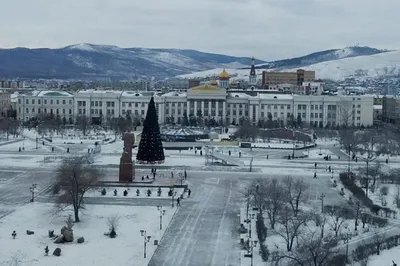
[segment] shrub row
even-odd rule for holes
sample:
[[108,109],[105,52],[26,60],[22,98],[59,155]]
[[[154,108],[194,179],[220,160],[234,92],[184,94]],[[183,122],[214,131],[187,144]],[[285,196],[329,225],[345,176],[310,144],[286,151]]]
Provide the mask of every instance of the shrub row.
[[345,188],[352,192],[355,197],[365,206],[369,208],[374,213],[378,214],[381,208],[379,205],[375,205],[371,199],[366,196],[364,190],[358,186],[357,185],[352,178],[348,178],[348,174],[346,173],[340,173],[339,176],[340,179]]
[[360,215],[360,219],[362,223],[365,223],[373,225],[377,225],[377,226],[382,228],[388,225],[388,221],[387,219],[375,216],[372,215],[368,213],[363,213]]
[[260,242],[260,243],[265,241],[267,236],[267,229],[265,225],[264,220],[262,216],[263,215],[258,214],[257,216],[256,225],[257,235]]
[[263,217],[261,214],[259,214],[257,215],[256,226],[257,234],[259,242],[260,249],[259,250],[261,257],[263,261],[268,261],[269,255],[269,251],[267,247],[264,243],[265,239],[266,241],[267,233],[267,228],[265,225]]
[[378,253],[378,245],[379,247],[379,251],[385,249],[390,249],[399,245],[400,241],[400,235],[397,235],[386,238],[382,242],[378,243],[371,243],[363,245],[358,246],[353,253],[353,260],[357,262],[372,254]]

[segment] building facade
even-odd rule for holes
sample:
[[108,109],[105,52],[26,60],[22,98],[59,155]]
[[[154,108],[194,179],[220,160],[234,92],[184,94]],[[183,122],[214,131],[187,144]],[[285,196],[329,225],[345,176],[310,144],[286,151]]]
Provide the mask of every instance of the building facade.
[[11,100],[11,93],[4,91],[0,91],[0,117],[6,117],[7,115],[7,114],[12,107]]
[[59,91],[34,91],[23,94],[19,94],[17,98],[16,108],[17,114],[17,118],[23,121],[27,121],[32,118],[42,114],[52,114],[55,116],[65,117],[67,121],[71,119],[73,120],[75,116],[74,109],[74,100],[73,95],[67,92]]
[[392,123],[399,123],[400,119],[400,98],[391,96],[384,96],[382,99],[382,121]]
[[231,92],[226,89],[211,85],[201,85],[192,88],[185,92],[169,92],[164,94],[152,92],[110,91],[86,90],[71,94],[64,92],[35,92],[30,95],[19,95],[17,105],[17,118],[26,121],[42,112],[55,114],[68,119],[83,115],[89,117],[95,123],[103,123],[112,118],[129,115],[144,120],[150,98],[154,97],[160,123],[180,123],[185,116],[203,117],[205,119],[213,119],[222,125],[237,124],[243,119],[247,119],[256,124],[260,121],[264,121],[271,118],[286,125],[292,118],[300,117],[302,122],[311,124],[315,126],[337,126],[345,123],[357,126],[368,126],[373,124],[373,96],[335,96],[313,95],[297,95],[262,93],[258,92],[251,95],[244,92]]
[[262,84],[263,88],[269,88],[269,86],[272,86],[281,84],[302,85],[304,81],[305,82],[313,82],[315,79],[315,71],[307,71],[300,69],[295,72],[275,72],[263,71],[262,74]]

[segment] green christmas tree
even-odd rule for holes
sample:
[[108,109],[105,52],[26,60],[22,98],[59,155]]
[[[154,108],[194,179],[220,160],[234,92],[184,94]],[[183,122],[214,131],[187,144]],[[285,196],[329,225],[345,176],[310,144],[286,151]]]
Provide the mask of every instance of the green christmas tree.
[[153,97],[152,97],[149,103],[147,112],[146,117],[143,124],[143,129],[137,155],[137,160],[141,163],[160,163],[164,162],[165,158],[161,139],[159,126],[157,114]]

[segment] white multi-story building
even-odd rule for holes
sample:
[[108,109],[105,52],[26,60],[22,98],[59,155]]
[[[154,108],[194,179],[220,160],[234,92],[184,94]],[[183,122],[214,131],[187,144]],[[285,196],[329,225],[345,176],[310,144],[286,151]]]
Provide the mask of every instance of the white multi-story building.
[[226,89],[210,85],[201,85],[190,89],[186,92],[169,92],[164,94],[151,92],[88,90],[78,92],[73,95],[65,92],[35,92],[30,95],[19,95],[17,109],[19,119],[26,120],[42,112],[52,113],[66,118],[84,115],[90,118],[96,123],[104,122],[113,117],[126,116],[129,112],[131,116],[144,120],[150,99],[154,97],[160,123],[171,122],[180,123],[185,115],[190,116],[201,116],[205,119],[213,119],[221,124],[235,124],[244,119],[248,119],[254,124],[270,118],[281,121],[285,124],[293,117],[297,119],[300,115],[302,122],[318,126],[334,126],[344,124],[358,126],[368,126],[373,124],[373,96],[333,96],[311,95],[296,95],[263,93],[259,92],[252,96],[243,92],[230,92]]
[[21,120],[26,121],[41,114],[52,114],[55,116],[65,117],[68,121],[73,120],[74,116],[74,104],[73,95],[67,92],[59,91],[33,91],[23,94],[19,94],[17,98],[16,108],[17,112],[17,118]]

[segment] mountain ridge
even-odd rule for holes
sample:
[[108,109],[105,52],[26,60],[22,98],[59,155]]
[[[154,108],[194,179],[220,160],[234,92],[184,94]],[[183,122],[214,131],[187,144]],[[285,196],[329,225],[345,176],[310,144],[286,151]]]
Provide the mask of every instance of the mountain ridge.
[[[0,77],[11,78],[39,78],[50,79],[54,78],[63,79],[96,79],[101,78],[122,80],[153,76],[158,79],[163,79],[178,76],[195,75],[202,72],[217,69],[249,69],[250,57],[238,57],[213,53],[202,52],[191,49],[157,48],[142,48],[138,47],[124,48],[113,45],[108,45],[81,43],[58,48],[37,48],[33,49],[21,47],[6,49],[0,49]],[[256,67],[258,71],[272,69],[276,70],[302,68],[318,63],[353,57],[368,56],[374,54],[385,53],[389,51],[368,47],[347,47],[343,49],[333,49],[316,52],[304,56],[268,62],[261,60],[256,60]]]

